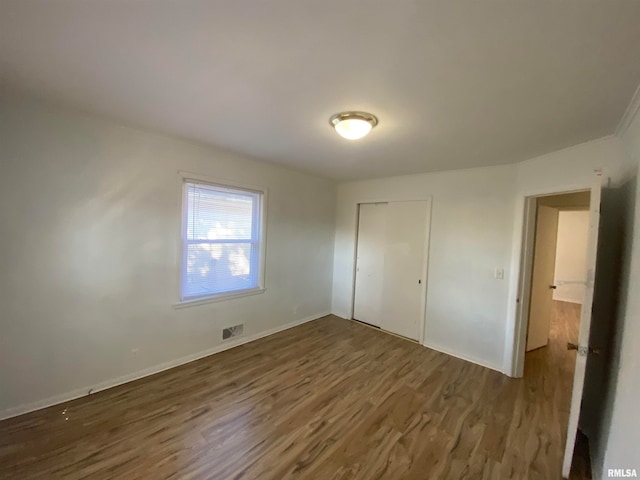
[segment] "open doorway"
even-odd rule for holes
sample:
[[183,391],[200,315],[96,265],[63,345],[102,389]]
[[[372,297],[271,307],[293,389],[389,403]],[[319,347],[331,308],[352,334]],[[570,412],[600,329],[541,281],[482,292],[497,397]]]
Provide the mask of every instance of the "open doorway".
[[[601,179],[598,174],[591,190],[526,197],[525,205],[525,221],[520,293],[521,348],[516,358],[516,367],[534,391],[539,391],[541,385],[554,385],[549,393],[542,388],[540,402],[560,426],[562,431],[556,441],[565,446],[562,471],[563,477],[568,478],[574,456],[585,376],[586,356],[590,352],[589,337],[593,305],[601,198]],[[587,223],[587,234],[581,233],[583,223]],[[588,219],[581,218],[580,211],[586,212]],[[588,452],[584,455],[588,462]]]
[[[581,306],[584,300],[584,291],[587,273],[586,262],[589,227],[589,215],[590,191],[556,195],[543,196],[536,198],[536,222],[535,229],[532,276],[531,280],[524,375],[530,375],[539,370],[526,367],[530,360],[545,360],[558,365],[574,357],[565,354],[567,344],[577,345]],[[573,366],[567,365],[569,369],[573,375]]]

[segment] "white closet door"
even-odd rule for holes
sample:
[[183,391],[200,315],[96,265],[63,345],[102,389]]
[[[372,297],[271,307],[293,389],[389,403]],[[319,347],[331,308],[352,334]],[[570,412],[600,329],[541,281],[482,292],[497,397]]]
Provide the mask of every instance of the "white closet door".
[[380,327],[382,310],[382,293],[387,215],[387,203],[377,203],[375,204],[361,204],[359,210],[358,234],[356,268],[356,278],[354,308],[354,319],[376,326]]
[[381,328],[414,340],[420,340],[421,330],[424,317],[426,287],[427,231],[430,220],[429,201],[407,201],[405,202],[389,202],[387,209],[385,256],[382,292],[382,313]]

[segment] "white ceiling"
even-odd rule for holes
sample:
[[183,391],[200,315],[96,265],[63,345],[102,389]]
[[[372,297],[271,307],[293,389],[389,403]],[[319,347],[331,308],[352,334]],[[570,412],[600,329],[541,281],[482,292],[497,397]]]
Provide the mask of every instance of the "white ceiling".
[[[516,162],[524,159],[613,133],[640,79],[640,0],[414,0],[206,0],[0,0],[0,73],[8,85],[54,101],[137,125],[194,139],[277,163],[339,179],[364,178]],[[331,114],[348,109],[368,110],[378,116],[381,124],[365,139],[353,142],[342,139],[327,125]]]

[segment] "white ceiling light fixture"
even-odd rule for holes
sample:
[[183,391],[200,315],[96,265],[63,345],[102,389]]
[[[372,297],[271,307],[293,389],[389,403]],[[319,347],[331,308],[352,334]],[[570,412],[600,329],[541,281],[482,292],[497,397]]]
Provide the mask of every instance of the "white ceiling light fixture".
[[368,134],[378,123],[378,118],[369,113],[356,111],[349,111],[335,114],[330,119],[330,124],[334,127],[336,132],[344,138],[351,140],[354,140],[362,138]]

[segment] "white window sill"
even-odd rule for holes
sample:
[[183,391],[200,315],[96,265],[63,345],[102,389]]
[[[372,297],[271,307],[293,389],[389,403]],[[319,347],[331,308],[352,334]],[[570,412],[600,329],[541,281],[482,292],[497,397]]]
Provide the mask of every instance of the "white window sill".
[[213,295],[204,297],[199,297],[195,299],[181,301],[173,305],[173,309],[180,309],[200,305],[234,299],[265,293],[266,288],[253,288],[255,289],[246,290],[224,294]]

